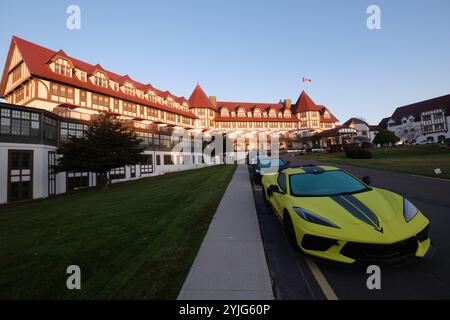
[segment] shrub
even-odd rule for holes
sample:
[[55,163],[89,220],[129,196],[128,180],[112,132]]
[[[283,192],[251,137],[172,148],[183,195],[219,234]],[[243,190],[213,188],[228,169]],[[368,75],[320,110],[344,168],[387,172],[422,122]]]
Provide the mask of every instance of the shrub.
[[370,142],[366,141],[367,142],[363,142],[361,145],[361,148],[372,148],[373,146],[374,145]]
[[372,154],[369,149],[363,148],[353,148],[355,149],[350,149],[345,152],[347,157],[353,159],[368,159],[372,158]]

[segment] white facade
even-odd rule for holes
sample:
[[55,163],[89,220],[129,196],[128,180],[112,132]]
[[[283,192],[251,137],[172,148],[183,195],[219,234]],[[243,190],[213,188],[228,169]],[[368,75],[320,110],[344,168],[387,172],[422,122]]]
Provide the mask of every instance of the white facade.
[[[39,199],[46,198],[52,195],[50,184],[49,167],[49,152],[56,152],[56,147],[45,145],[28,144],[18,143],[8,143],[0,142],[0,205],[8,202],[8,186],[11,179],[9,165],[10,161],[8,158],[11,151],[32,151],[32,163],[30,180],[32,181],[32,197],[29,199]],[[179,153],[160,151],[145,151],[144,154],[152,156],[153,162],[151,173],[141,173],[141,165],[135,165],[135,176],[132,178],[132,166],[125,167],[125,178],[112,180],[113,183],[135,180],[159,175],[172,172],[195,169],[219,163],[219,159],[206,159],[207,164],[201,160],[202,154]],[[67,188],[67,172],[62,172],[55,175],[54,191],[53,195],[65,193]],[[92,173],[85,173],[89,182],[86,187],[92,187],[96,186],[96,175]],[[167,157],[172,159],[173,164],[166,163]],[[193,162],[189,163],[187,157],[191,158]],[[159,157],[159,165],[157,162],[157,157]],[[184,164],[182,158],[186,159]]]
[[[402,117],[401,124],[396,123],[392,118],[388,122],[388,129],[396,134],[403,142],[407,142],[415,144],[422,144],[443,142],[446,139],[450,139],[450,116],[439,117],[439,120],[434,118],[437,113],[433,112],[422,112],[420,121],[415,121],[414,116]],[[426,116],[432,117],[428,121]]]

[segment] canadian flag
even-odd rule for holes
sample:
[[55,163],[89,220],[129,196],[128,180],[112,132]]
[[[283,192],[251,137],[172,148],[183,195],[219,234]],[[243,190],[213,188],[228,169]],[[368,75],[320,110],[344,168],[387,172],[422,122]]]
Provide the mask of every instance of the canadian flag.
[[311,83],[312,80],[309,78],[303,77],[302,80],[303,83],[307,82]]

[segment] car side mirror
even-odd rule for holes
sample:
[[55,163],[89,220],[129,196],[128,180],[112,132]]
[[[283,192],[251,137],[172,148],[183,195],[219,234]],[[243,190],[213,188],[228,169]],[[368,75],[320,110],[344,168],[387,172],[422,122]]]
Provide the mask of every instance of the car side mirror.
[[361,179],[366,185],[370,185],[372,181],[370,177],[371,176],[365,176]]
[[276,185],[270,185],[267,190],[268,195],[270,196],[274,193],[280,193],[280,190],[278,186]]

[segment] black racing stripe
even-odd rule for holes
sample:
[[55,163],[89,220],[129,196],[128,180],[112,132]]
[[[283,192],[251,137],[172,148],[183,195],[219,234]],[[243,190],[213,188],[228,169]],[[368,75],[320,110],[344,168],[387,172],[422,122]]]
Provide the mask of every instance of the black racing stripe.
[[371,210],[369,208],[353,195],[344,195],[343,197],[364,213],[376,226],[377,227],[379,227],[379,222],[378,218],[375,213]]
[[317,166],[304,166],[306,167],[302,167],[302,168],[305,172],[306,173],[321,173],[325,171],[324,169]]
[[374,223],[364,214],[354,206],[348,201],[346,200],[341,196],[332,196],[331,199],[332,199],[340,205],[355,217],[360,220],[374,227]]

